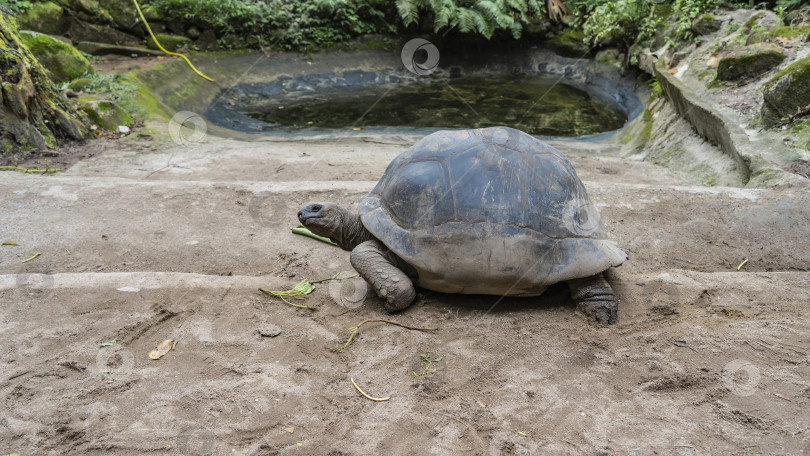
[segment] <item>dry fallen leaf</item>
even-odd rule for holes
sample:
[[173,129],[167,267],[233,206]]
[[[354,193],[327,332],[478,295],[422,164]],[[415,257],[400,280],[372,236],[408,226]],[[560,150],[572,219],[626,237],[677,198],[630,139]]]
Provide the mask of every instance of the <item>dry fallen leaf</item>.
[[281,428],[282,430],[287,432],[291,434],[294,433],[294,429],[296,429],[292,426],[286,427],[288,426],[281,426]]
[[6,241],[2,243],[2,245],[13,246],[17,246],[19,245],[15,242],[11,241]]
[[678,69],[676,68],[672,68],[668,70],[669,74],[673,74],[673,75],[678,73]]
[[791,399],[784,395],[776,392],[772,392],[772,396],[773,395],[781,399],[792,402]]
[[156,350],[150,351],[148,355],[151,359],[155,360],[159,359],[167,353],[172,349],[173,349],[177,342],[177,340],[169,339],[161,342],[157,346]]

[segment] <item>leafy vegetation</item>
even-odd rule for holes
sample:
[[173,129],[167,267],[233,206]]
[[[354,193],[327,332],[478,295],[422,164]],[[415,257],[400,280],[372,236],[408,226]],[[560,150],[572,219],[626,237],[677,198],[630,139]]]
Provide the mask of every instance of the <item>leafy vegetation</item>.
[[[219,37],[230,36],[243,41],[235,43],[221,39],[220,44],[229,47],[248,44],[273,45],[286,49],[302,49],[331,46],[335,43],[360,35],[374,33],[396,33],[397,28],[386,21],[386,10],[392,9],[386,0],[279,0],[261,1],[239,0],[155,0],[150,3],[165,21],[179,20],[204,29],[214,30]],[[246,42],[244,37],[259,39],[258,43]]]
[[[583,32],[586,42],[593,45],[616,44],[628,47],[634,43],[649,44],[651,39],[664,29],[671,40],[693,39],[692,23],[703,14],[713,11],[721,4],[721,0],[672,0],[662,3],[652,0],[324,0],[140,0],[143,6],[153,10],[158,22],[196,27],[200,31],[212,31],[219,48],[256,48],[268,46],[286,49],[307,50],[326,47],[363,35],[373,34],[396,35],[430,32],[444,35],[450,32],[475,35],[488,39],[518,39],[529,30],[544,30],[558,21]],[[756,8],[771,8],[789,23],[810,23],[810,7],[805,0],[757,0]],[[1,4],[20,14],[42,0],[0,0]],[[738,0],[738,7],[749,7],[750,2]],[[58,1],[63,5],[70,2]]]
[[31,0],[0,0],[0,5],[10,9],[11,10],[16,13],[21,13],[25,11],[31,7],[34,2]]
[[501,30],[508,31],[514,39],[518,39],[521,35],[524,26],[536,21],[546,13],[545,7],[540,0],[396,0],[396,7],[402,22],[407,26],[420,23],[420,12],[426,15],[428,21],[433,23],[434,32],[438,33],[443,30],[456,28],[462,33],[476,32],[488,39],[492,37],[495,32]]

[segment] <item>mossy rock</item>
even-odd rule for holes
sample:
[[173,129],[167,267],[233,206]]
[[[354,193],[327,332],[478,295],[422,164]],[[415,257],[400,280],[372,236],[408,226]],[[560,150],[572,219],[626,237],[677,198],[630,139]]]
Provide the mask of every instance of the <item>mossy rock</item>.
[[95,74],[94,70],[87,59],[75,48],[53,37],[35,32],[23,31],[19,36],[24,44],[47,70],[51,79],[56,83],[66,82],[80,77],[85,74]]
[[746,43],[751,44],[776,41],[779,38],[792,38],[803,37],[810,38],[810,25],[800,25],[798,26],[785,26],[769,27],[762,30],[757,30],[752,32],[747,39]]
[[758,77],[781,63],[785,58],[781,47],[776,45],[765,43],[760,43],[747,46],[732,52],[720,59],[718,67],[716,79],[726,81],[738,81]]
[[77,47],[81,51],[93,55],[106,55],[111,54],[129,56],[159,56],[163,55],[162,51],[158,51],[134,46],[119,46],[105,43],[87,42],[78,42]]
[[748,33],[754,26],[769,27],[775,27],[784,25],[783,21],[772,11],[764,10],[754,12],[748,20],[741,26],[741,32]]
[[692,32],[697,36],[707,35],[718,31],[722,26],[723,22],[710,14],[704,14],[692,22]]
[[614,49],[603,49],[598,52],[594,58],[594,60],[602,64],[619,68],[621,68],[623,64],[624,56],[625,56],[620,50]]
[[91,85],[94,81],[90,78],[79,78],[69,83],[68,88],[77,92],[83,90],[87,87]]
[[145,31],[136,9],[131,1],[113,0],[99,0],[99,6],[103,13],[109,14],[117,28],[121,29],[139,36],[144,36]]
[[546,45],[558,54],[565,57],[581,57],[590,53],[590,48],[585,41],[583,31],[572,29],[566,29],[561,33],[548,40]]
[[43,3],[35,3],[24,13],[18,19],[20,27],[25,30],[31,30],[45,34],[58,35],[65,33],[69,25],[69,17],[65,12],[62,7],[53,2],[45,2]]
[[793,63],[778,73],[762,86],[763,98],[763,105],[761,111],[761,120],[763,124],[770,127],[781,123],[782,119],[796,113],[797,109],[810,105],[810,55]]
[[[178,49],[191,43],[190,39],[183,36],[180,36],[162,33],[157,33],[155,36],[160,44],[164,48],[170,51],[175,51]],[[159,48],[150,36],[147,43],[147,47],[151,49],[158,50]]]
[[90,97],[81,97],[80,102],[81,109],[85,112],[92,121],[105,130],[112,131],[116,131],[118,126],[127,125],[132,122],[132,116],[114,102],[107,100],[97,100]]
[[84,41],[108,43],[118,45],[140,45],[143,40],[133,35],[119,31],[112,27],[108,26],[89,23],[73,18],[68,33],[71,38],[74,42],[80,42]]

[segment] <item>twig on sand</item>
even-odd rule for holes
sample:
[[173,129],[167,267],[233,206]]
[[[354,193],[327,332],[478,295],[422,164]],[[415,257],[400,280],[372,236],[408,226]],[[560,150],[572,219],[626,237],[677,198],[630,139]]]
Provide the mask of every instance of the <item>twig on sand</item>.
[[390,396],[383,398],[376,398],[369,395],[362,390],[357,384],[352,377],[351,379],[350,377],[351,382],[357,391],[359,392],[365,397],[373,401],[378,402],[387,401],[391,398]]
[[409,330],[426,331],[434,331],[439,329],[437,328],[427,328],[415,327],[385,319],[366,319],[356,326],[348,329],[351,334],[349,338],[343,346],[337,346],[332,349],[333,351],[340,352],[344,351],[351,343],[359,331],[359,328],[364,324],[374,322],[379,322],[399,326]]
[[22,261],[22,263],[26,263],[36,258],[42,254],[38,252],[34,254],[34,255],[29,258]]

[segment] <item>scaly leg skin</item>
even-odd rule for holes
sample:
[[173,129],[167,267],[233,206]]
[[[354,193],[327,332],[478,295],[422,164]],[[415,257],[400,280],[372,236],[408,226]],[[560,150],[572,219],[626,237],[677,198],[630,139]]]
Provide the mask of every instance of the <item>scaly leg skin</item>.
[[617,300],[611,287],[601,273],[597,275],[581,279],[569,280],[569,285],[571,297],[576,304],[578,310],[602,324],[610,324],[615,323],[617,316]]
[[401,310],[410,306],[414,299],[416,294],[412,281],[408,276],[385,256],[386,249],[378,240],[370,240],[361,243],[351,251],[350,261],[353,267],[374,289],[378,296],[383,299],[385,308],[390,312]]

